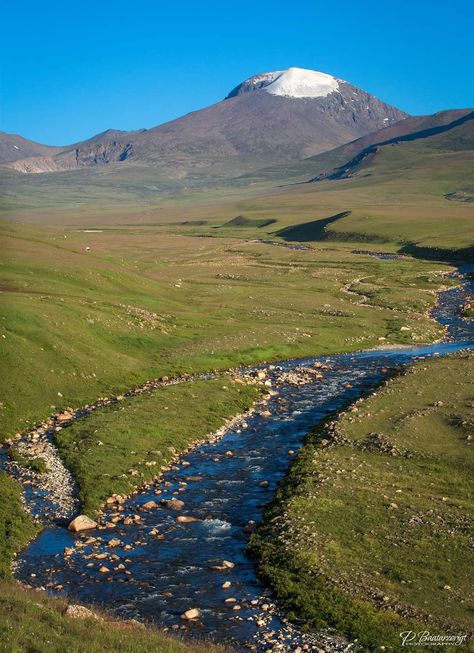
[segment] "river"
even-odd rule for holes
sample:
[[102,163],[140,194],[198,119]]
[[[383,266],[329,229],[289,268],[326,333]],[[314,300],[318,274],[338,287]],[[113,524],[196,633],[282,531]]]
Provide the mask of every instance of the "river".
[[[260,521],[263,510],[299,449],[307,432],[330,413],[367,394],[395,367],[408,364],[419,358],[448,354],[474,345],[474,320],[463,319],[459,314],[459,307],[474,288],[473,281],[464,276],[462,285],[441,294],[433,316],[449,329],[443,343],[329,356],[282,363],[269,374],[275,376],[299,366],[311,366],[318,362],[327,367],[322,378],[298,387],[285,383],[274,387],[278,392],[266,405],[272,416],[253,415],[248,418],[246,427],[231,428],[222,439],[212,444],[203,444],[181,458],[177,465],[163,476],[159,488],[152,485],[124,503],[124,515],[140,515],[141,522],[124,525],[122,521],[112,529],[88,531],[86,536],[72,534],[66,528],[54,525],[46,528],[18,558],[15,577],[23,581],[69,597],[72,601],[96,604],[110,608],[118,615],[150,622],[173,631],[186,630],[188,635],[233,643],[238,648],[265,651],[271,648],[272,639],[281,643],[275,650],[292,651],[305,644],[309,650],[344,650],[346,643],[331,634],[303,635],[281,616],[270,594],[257,578],[254,566],[246,555],[248,536],[245,526],[249,520]],[[183,510],[175,512],[160,505],[153,510],[139,511],[144,502],[174,498],[184,501]],[[199,608],[202,617],[195,622],[183,622],[179,615],[190,608]],[[192,516],[200,521],[176,523],[176,515]],[[103,563],[111,570],[108,574],[98,570]],[[84,546],[85,537],[100,538]],[[63,556],[66,546],[74,549],[71,555]],[[113,539],[121,542],[112,548],[108,543]],[[89,556],[106,553],[104,560]],[[224,559],[234,564],[225,569]]]

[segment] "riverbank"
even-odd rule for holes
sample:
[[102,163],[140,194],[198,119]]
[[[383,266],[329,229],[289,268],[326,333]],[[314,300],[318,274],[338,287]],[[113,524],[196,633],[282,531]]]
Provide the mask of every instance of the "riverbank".
[[71,487],[67,484],[60,485],[53,478],[58,470],[58,453],[53,444],[46,451],[39,435],[24,444],[25,461],[35,456],[46,462],[48,471],[42,474],[16,465],[17,479],[22,481],[27,494],[22,497],[20,484],[0,470],[0,634],[0,651],[28,651],[33,644],[38,653],[61,653],[65,650],[80,653],[111,653],[118,650],[139,653],[152,649],[160,653],[229,653],[231,648],[217,645],[181,642],[175,636],[180,634],[179,626],[172,639],[138,622],[120,620],[100,611],[70,606],[64,598],[50,598],[43,592],[34,592],[10,580],[12,557],[39,533],[41,522],[71,516],[70,509],[82,504],[83,511],[95,515],[110,494],[120,491],[124,497],[167,469],[177,454],[212,432],[224,432],[227,419],[236,423],[235,414],[246,410],[261,396],[262,386],[235,384],[230,377],[223,376],[216,379],[203,379],[167,385],[160,382],[159,392],[151,387],[132,397],[120,397],[116,402],[102,400],[102,413],[86,412],[87,420],[80,422],[83,411],[77,412],[75,423],[73,413],[63,414],[63,420],[55,421],[59,448],[62,456],[74,473],[79,496],[71,496]]
[[232,648],[194,641],[191,645],[174,637],[167,637],[151,626],[129,620],[118,620],[109,613],[103,611],[70,604],[64,599],[53,598],[44,593],[23,588],[17,583],[0,581],[0,653],[31,651],[38,653],[115,653],[119,652],[134,653],[208,653],[232,653]]
[[[474,509],[469,487],[473,469],[472,443],[474,420],[472,393],[474,382],[474,354],[470,352],[450,357],[420,362],[386,384],[367,398],[358,401],[332,421],[313,430],[266,512],[264,521],[252,538],[250,551],[258,561],[260,575],[273,589],[290,616],[314,631],[330,625],[363,645],[364,650],[402,650],[399,632],[406,630],[446,633],[470,633],[472,573],[469,549],[469,525]],[[468,644],[455,650],[471,650]]]

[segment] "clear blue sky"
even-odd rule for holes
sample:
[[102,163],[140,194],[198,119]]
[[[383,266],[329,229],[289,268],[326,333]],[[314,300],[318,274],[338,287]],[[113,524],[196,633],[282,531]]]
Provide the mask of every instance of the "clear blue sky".
[[222,1],[98,0],[27,1],[9,0],[4,4],[2,37],[0,45],[2,71],[0,129],[50,144],[65,144],[80,140],[108,128],[131,129],[150,127],[221,100],[236,84],[255,73],[295,66],[325,71],[346,80],[413,114],[433,113],[444,108],[474,105],[473,48],[474,2],[470,0],[378,0],[296,0],[284,2],[251,0]]

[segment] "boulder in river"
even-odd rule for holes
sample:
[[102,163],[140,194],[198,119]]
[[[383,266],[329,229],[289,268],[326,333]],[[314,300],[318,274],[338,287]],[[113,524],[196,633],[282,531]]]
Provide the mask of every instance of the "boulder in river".
[[171,510],[182,510],[184,506],[184,502],[178,499],[174,498],[171,499],[163,500],[161,502],[163,506]]
[[179,516],[177,517],[176,518],[176,522],[179,523],[191,523],[203,521],[200,519],[195,517],[189,516]]
[[91,529],[97,528],[97,523],[85,515],[79,515],[69,523],[68,529],[74,532],[78,532]]
[[181,619],[186,620],[194,620],[199,619],[201,615],[201,611],[197,608],[193,608],[188,610],[181,614]]
[[142,503],[141,509],[144,510],[151,510],[157,507],[158,505],[155,501],[151,500],[143,504]]
[[216,565],[209,567],[213,570],[220,571],[231,569],[235,567],[235,563],[232,562],[227,560],[222,560],[222,562],[220,565]]

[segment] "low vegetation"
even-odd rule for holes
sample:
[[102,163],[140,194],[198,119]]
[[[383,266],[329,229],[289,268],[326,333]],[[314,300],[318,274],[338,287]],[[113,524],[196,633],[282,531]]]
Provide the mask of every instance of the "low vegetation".
[[[261,574],[271,584],[292,617],[317,630],[329,624],[359,642],[365,650],[402,650],[399,632],[427,630],[433,633],[469,633],[472,622],[472,596],[473,576],[469,549],[473,503],[471,484],[473,470],[472,439],[474,435],[474,355],[469,353],[443,359],[420,362],[367,398],[356,403],[335,420],[311,433],[267,513],[263,525],[253,537],[250,549],[258,559]],[[468,642],[452,650],[472,650]]]
[[[57,433],[59,450],[78,481],[83,510],[93,515],[111,493],[128,493],[157,474],[173,455],[221,426],[225,420],[248,408],[261,394],[256,387],[234,384],[227,376],[221,378],[172,386],[141,396],[123,400]],[[10,580],[12,558],[40,529],[23,509],[20,499],[21,489],[19,484],[0,470],[0,651],[7,653],[34,651],[38,653],[109,653],[120,651],[139,653],[152,650],[158,653],[224,653],[230,649],[205,643],[189,643],[164,636],[155,629],[117,620],[108,615],[95,612],[88,618],[75,618],[68,616],[66,601],[26,589]],[[16,463],[31,466],[36,462],[24,458],[14,447],[9,451]]]
[[0,580],[9,577],[11,573],[11,560],[18,551],[27,544],[30,539],[38,532],[38,529],[28,514],[24,511],[20,500],[21,494],[21,489],[18,483],[7,476],[4,472],[0,470]]
[[55,437],[60,454],[73,474],[79,486],[79,497],[82,512],[93,516],[112,493],[127,495],[138,486],[158,475],[162,469],[175,455],[222,426],[226,420],[246,410],[258,398],[259,393],[255,386],[235,385],[228,376],[216,379],[197,381],[164,388],[146,395],[128,399],[107,407],[61,431]]
[[[379,345],[437,340],[443,332],[427,315],[450,266],[411,259],[379,260],[358,250],[410,251],[427,257],[435,247],[448,256],[472,246],[472,210],[458,193],[473,193],[466,169],[473,156],[466,151],[420,151],[412,143],[383,150],[365,174],[352,179],[288,186],[289,164],[213,188],[176,191],[176,184],[145,168],[114,169],[112,174],[86,170],[54,175],[20,175],[7,172],[8,194],[1,215],[16,222],[2,222],[0,362],[4,370],[0,416],[1,439],[28,428],[55,412],[82,406],[160,376],[373,347]],[[471,504],[467,492],[469,397],[465,358],[420,365],[369,401],[360,421],[349,414],[340,423],[346,442],[326,449],[319,446],[319,432],[309,438],[252,546],[261,559],[261,569],[293,614],[313,628],[329,623],[361,641],[367,649],[382,645],[396,650],[400,626],[426,624],[463,630],[467,619],[466,514]],[[126,493],[155,474],[179,451],[255,400],[254,392],[221,379],[172,388],[111,406],[57,434],[59,450],[78,481],[84,509],[93,515],[110,493]],[[3,580],[0,589],[0,651],[49,653],[114,651],[201,652],[201,647],[163,639],[157,632],[92,620],[72,620],[62,615],[66,605]],[[11,558],[38,530],[22,508],[19,485],[0,471],[0,578],[9,577]],[[299,182],[319,173],[310,160],[294,172]],[[399,454],[392,456],[378,449],[388,441]],[[308,250],[287,249],[292,240],[305,242]],[[13,449],[12,454],[18,464],[42,464],[25,460]],[[285,513],[281,531],[269,520]],[[330,216],[338,218],[328,223],[329,235],[318,228]]]

